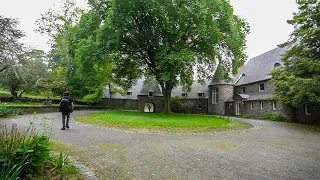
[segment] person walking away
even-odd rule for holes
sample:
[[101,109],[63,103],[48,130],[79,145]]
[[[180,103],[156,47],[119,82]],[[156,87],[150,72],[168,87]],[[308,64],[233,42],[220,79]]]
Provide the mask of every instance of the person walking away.
[[61,130],[65,130],[65,128],[69,128],[70,113],[72,113],[74,108],[73,98],[71,97],[70,96],[70,92],[68,91],[66,91],[61,99],[60,105],[59,108],[59,112],[63,113],[62,114],[62,126]]

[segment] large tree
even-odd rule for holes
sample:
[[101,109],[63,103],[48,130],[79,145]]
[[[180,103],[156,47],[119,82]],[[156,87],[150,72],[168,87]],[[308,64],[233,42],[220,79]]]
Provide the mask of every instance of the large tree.
[[[230,71],[236,72],[238,68],[244,63],[246,56],[244,52],[245,44],[245,37],[249,30],[247,23],[243,20],[234,14],[233,9],[228,0],[129,0],[125,1],[121,0],[117,0],[103,1],[97,1],[105,6],[93,6],[93,10],[98,7],[97,12],[105,13],[101,16],[105,18],[102,22],[99,37],[99,41],[100,53],[111,54],[113,55],[116,68],[118,73],[124,75],[129,75],[128,78],[135,77],[139,74],[150,79],[154,79],[161,85],[165,103],[164,112],[170,112],[170,104],[171,92],[174,87],[178,85],[182,85],[189,88],[195,79],[201,80],[212,77],[218,65],[223,75],[227,75]],[[104,11],[101,11],[101,7],[108,8]]]
[[18,41],[24,36],[24,34],[21,30],[17,29],[17,26],[19,22],[15,19],[9,18],[3,17],[5,16],[0,15],[0,73],[18,63],[19,61],[17,56],[22,52],[22,48],[23,46],[21,42]]
[[289,40],[281,45],[289,48],[282,59],[285,65],[284,69],[277,69],[272,73],[273,77],[272,81],[275,87],[274,92],[275,99],[279,100],[285,104],[292,105],[294,108],[304,104],[320,103],[320,0],[298,0],[297,2],[299,6],[299,12],[294,14],[293,19],[288,21],[288,23],[294,26],[294,30]]

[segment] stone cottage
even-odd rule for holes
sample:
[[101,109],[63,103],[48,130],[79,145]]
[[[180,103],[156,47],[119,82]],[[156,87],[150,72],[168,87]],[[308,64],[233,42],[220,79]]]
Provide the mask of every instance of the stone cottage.
[[[249,60],[246,65],[239,69],[239,73],[235,77],[230,80],[222,80],[216,77],[210,82],[206,82],[202,84],[198,83],[192,84],[191,91],[185,92],[180,86],[172,90],[172,97],[177,96],[181,98],[183,102],[191,102],[194,104],[192,113],[213,114],[231,116],[258,117],[262,117],[267,113],[275,113],[281,115],[283,118],[301,122],[312,123],[320,123],[320,105],[302,105],[296,108],[286,106],[272,99],[272,90],[273,86],[271,82],[271,71],[275,68],[283,68],[283,64],[280,60],[286,49],[279,47]],[[119,95],[121,94],[112,95],[112,98],[108,97],[109,92],[105,89],[105,93],[103,105],[108,105],[125,108],[138,109],[143,112],[161,112],[164,105],[163,97],[161,87],[155,83],[151,85],[145,85],[142,80],[138,80],[137,84],[128,90],[127,95]]]

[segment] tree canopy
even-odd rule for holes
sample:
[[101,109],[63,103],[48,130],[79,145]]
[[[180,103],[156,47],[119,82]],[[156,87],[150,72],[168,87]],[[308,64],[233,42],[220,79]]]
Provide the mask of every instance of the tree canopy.
[[[108,56],[112,55],[114,64],[117,74],[121,74],[128,79],[132,79],[143,76],[149,79],[154,79],[161,85],[165,103],[164,112],[170,112],[170,103],[171,92],[174,87],[178,85],[182,85],[189,88],[195,79],[201,80],[212,77],[217,67],[221,70],[221,74],[226,75],[231,71],[235,73],[240,66],[244,63],[246,56],[244,52],[246,35],[249,31],[247,23],[233,13],[233,9],[227,0],[130,0],[126,1],[120,0],[101,1],[90,1],[92,5],[92,9],[99,14],[102,19],[97,40],[100,55]],[[101,10],[101,6],[94,6],[96,2],[104,4],[105,9]]]
[[17,55],[22,52],[22,43],[18,41],[24,36],[24,34],[21,30],[17,29],[18,21],[18,20],[10,18],[7,18],[1,15],[0,16],[0,73],[11,66],[17,64],[19,61]]
[[277,69],[272,73],[273,77],[272,81],[275,85],[274,94],[274,98],[286,104],[295,106],[296,107],[302,104],[320,103],[320,0],[298,0],[297,2],[299,6],[299,12],[294,14],[293,19],[288,21],[288,23],[294,26],[294,30],[289,40],[280,46],[285,46],[289,48],[281,60],[284,62],[285,68],[283,69]]

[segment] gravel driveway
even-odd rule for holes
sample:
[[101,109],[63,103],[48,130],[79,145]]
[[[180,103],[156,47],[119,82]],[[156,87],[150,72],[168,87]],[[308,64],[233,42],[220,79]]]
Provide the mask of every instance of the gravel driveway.
[[[254,129],[231,132],[222,132],[211,135],[181,135],[134,133],[111,129],[104,129],[83,124],[72,121],[69,130],[61,131],[61,118],[59,113],[37,114],[37,120],[44,116],[55,119],[54,134],[53,138],[74,147],[71,155],[78,156],[96,171],[99,179],[134,179],[138,180],[159,179],[203,180],[208,179],[250,179],[254,180],[263,179],[320,179],[320,133],[304,126],[285,123],[242,119],[237,119],[255,125]],[[0,121],[0,123],[7,123],[28,124],[27,119],[31,119],[32,115],[26,115],[7,120]],[[76,116],[91,113],[88,111],[78,111],[71,115]]]

